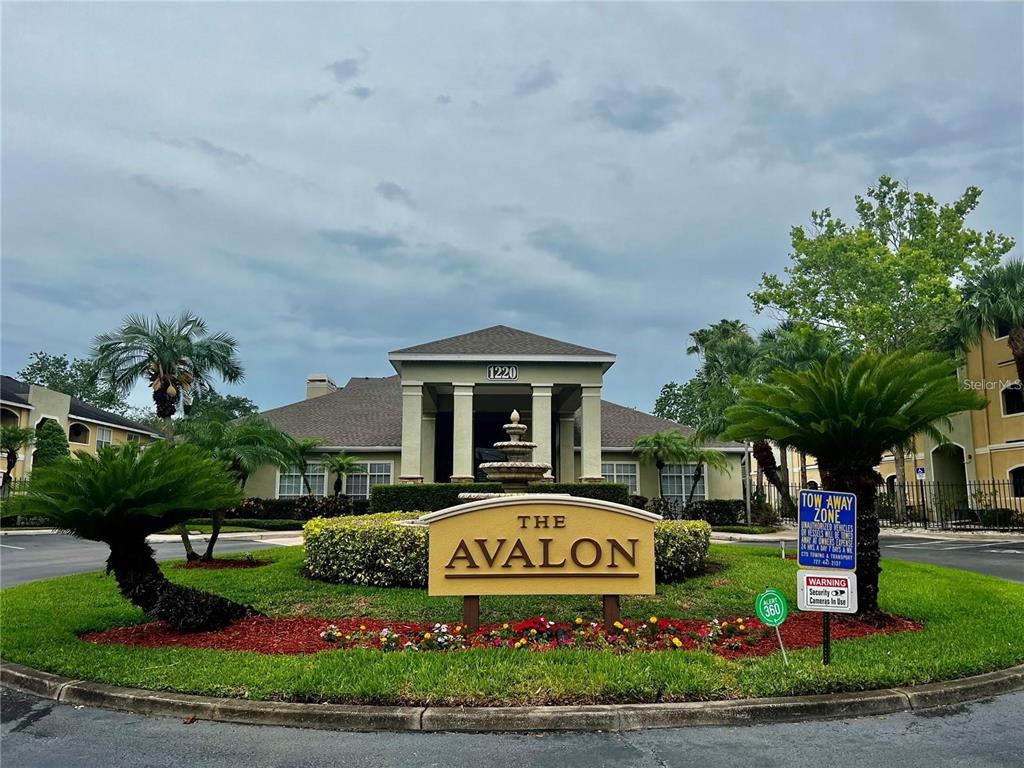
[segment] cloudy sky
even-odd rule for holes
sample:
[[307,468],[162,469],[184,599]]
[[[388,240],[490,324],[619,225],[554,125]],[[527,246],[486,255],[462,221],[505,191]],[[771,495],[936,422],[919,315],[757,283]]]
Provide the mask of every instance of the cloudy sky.
[[2,367],[14,374],[34,349],[85,355],[93,334],[112,329],[127,312],[173,314],[186,306],[239,338],[248,381],[239,390],[266,408],[302,398],[306,374],[388,376],[387,350],[499,323],[613,351],[619,360],[605,380],[608,399],[649,409],[664,381],[689,377],[695,362],[684,355],[687,332],[724,317],[740,317],[761,328],[771,319],[752,315],[747,295],[763,271],[780,271],[787,261],[789,228],[823,206],[849,216],[854,196],[885,172],[948,201],[973,183],[986,191],[972,225],[1022,238],[1022,93],[1022,4],[299,5],[231,4],[4,5],[2,24]]

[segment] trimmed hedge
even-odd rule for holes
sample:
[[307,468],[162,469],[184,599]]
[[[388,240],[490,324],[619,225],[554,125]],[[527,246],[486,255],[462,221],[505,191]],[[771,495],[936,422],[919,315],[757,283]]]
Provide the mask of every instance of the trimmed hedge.
[[544,493],[567,494],[574,496],[606,501],[630,506],[630,497],[628,485],[620,483],[537,483],[528,487],[527,493]]
[[393,484],[372,486],[370,493],[369,513],[374,514],[383,514],[398,511],[416,510],[435,511],[459,504],[458,494],[465,492],[486,493],[499,493],[503,490],[500,483],[424,483],[422,484]]
[[[311,578],[329,582],[382,587],[424,587],[427,582],[428,533],[426,528],[394,525],[398,521],[412,519],[422,514],[397,512],[360,516],[312,519],[302,528],[306,554],[305,573]],[[711,526],[703,521],[663,521],[655,524],[655,572],[658,583],[679,581],[700,571],[706,561],[710,544]]]
[[398,521],[418,517],[420,513],[403,513],[399,512],[335,518],[317,518],[310,521],[303,528],[306,559],[304,572],[311,578],[331,582],[339,582],[365,586],[392,587],[422,587],[426,585],[428,564],[427,528],[394,525]]
[[332,496],[322,497],[305,495],[297,497],[280,499],[246,498],[236,507],[225,511],[225,520],[250,519],[291,520],[304,521],[319,517],[333,517],[351,515],[365,515],[369,510],[368,502],[363,499],[354,499],[342,494],[336,497]]

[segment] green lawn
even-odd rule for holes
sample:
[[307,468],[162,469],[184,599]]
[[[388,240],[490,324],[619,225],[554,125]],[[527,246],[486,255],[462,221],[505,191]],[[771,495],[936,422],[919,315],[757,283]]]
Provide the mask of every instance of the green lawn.
[[[349,651],[290,656],[183,649],[146,649],[90,644],[79,640],[76,633],[142,621],[142,614],[118,596],[113,579],[96,573],[53,579],[0,591],[0,652],[4,659],[72,677],[130,686],[237,697],[372,703],[546,703],[689,700],[853,690],[912,684],[990,671],[1024,662],[1024,585],[940,567],[885,560],[881,599],[884,609],[924,622],[924,631],[836,642],[831,667],[823,669],[818,648],[792,652],[788,669],[779,654],[733,662],[701,652],[610,653],[567,649],[540,653],[476,649],[458,653]],[[450,598],[428,598],[423,590],[366,588],[311,582],[300,575],[302,556],[299,547],[260,551],[274,564],[247,571],[166,570],[174,581],[215,591],[273,614],[300,614],[336,618],[355,616],[457,622],[461,615],[461,601]],[[661,586],[656,596],[624,599],[622,612],[629,617],[709,618],[752,613],[754,596],[767,585],[779,586],[795,604],[795,563],[763,549],[713,544],[711,573],[680,584]],[[597,597],[497,597],[482,599],[482,622],[496,622],[541,614],[559,620],[598,616]]]

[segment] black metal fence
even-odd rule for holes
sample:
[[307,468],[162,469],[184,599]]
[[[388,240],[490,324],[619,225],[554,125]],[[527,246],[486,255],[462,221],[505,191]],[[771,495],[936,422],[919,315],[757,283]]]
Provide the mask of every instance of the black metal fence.
[[[885,484],[877,488],[876,507],[880,523],[884,527],[900,527],[942,530],[981,530],[1024,531],[1024,487],[1010,480],[958,482],[912,481],[905,484]],[[795,507],[785,504],[778,490],[766,482],[763,488],[765,503],[772,507],[784,522],[795,523]],[[798,503],[799,485],[789,486],[789,493],[794,505]]]

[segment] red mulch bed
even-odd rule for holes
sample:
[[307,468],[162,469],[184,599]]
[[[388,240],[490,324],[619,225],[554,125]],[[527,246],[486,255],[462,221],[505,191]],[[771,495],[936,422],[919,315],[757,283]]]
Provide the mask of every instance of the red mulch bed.
[[[366,618],[330,620],[311,617],[258,617],[239,621],[220,631],[192,633],[177,632],[161,622],[157,622],[87,633],[81,637],[88,642],[119,644],[140,647],[180,647],[257,652],[267,654],[303,654],[335,649],[380,648],[380,631],[387,629],[404,642],[409,639],[416,645],[423,645],[425,632],[438,636],[434,624],[392,622]],[[681,640],[680,650],[706,649],[726,658],[762,656],[779,651],[775,632],[749,616],[744,636],[730,638],[722,637],[710,643],[699,636],[709,627],[708,622],[693,620],[660,620],[656,628],[641,622],[625,621],[636,639],[641,632],[647,640],[631,646],[614,644],[624,639],[620,631],[609,634],[591,624],[576,625],[565,624],[551,625],[550,632],[531,635],[520,627],[537,626],[538,619],[531,619],[511,626],[487,625],[477,632],[464,632],[461,647],[511,647],[522,635],[530,638],[526,650],[542,651],[557,648],[561,643],[556,634],[580,633],[579,647],[609,647],[598,637],[610,638],[617,650],[628,651],[672,650],[672,636]],[[921,623],[889,615],[878,627],[845,615],[832,615],[832,640],[839,640],[923,629]],[[794,650],[821,646],[822,617],[814,613],[795,613],[782,625],[781,634],[786,648]],[[328,626],[336,626],[340,635],[338,642],[327,642],[319,636]],[[428,637],[422,651],[437,648]]]
[[188,561],[177,566],[177,568],[186,569],[220,570],[221,569],[241,569],[262,567],[270,564],[272,561],[262,560],[232,559],[216,559],[208,561],[198,560]]

